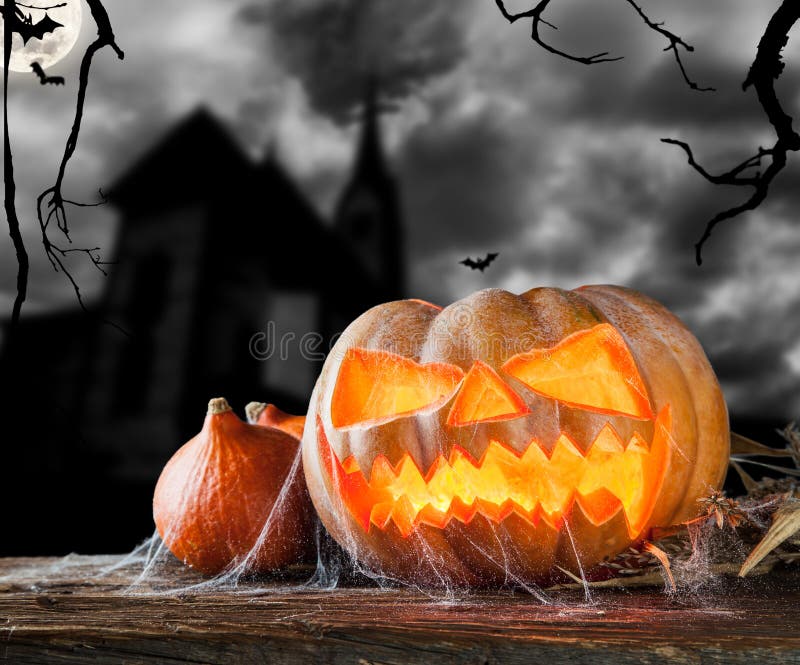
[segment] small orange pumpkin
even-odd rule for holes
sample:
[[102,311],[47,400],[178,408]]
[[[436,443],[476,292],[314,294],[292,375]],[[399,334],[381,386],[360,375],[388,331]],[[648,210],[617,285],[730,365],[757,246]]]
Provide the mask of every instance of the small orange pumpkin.
[[299,439],[302,439],[306,418],[305,416],[292,415],[284,412],[272,404],[267,404],[259,402],[251,402],[246,406],[245,410],[247,417],[249,423],[276,428],[286,432]]
[[178,559],[206,574],[216,574],[247,557],[247,572],[261,572],[282,568],[303,558],[313,543],[313,508],[310,503],[299,461],[299,437],[276,428],[252,425],[242,422],[223,398],[211,399],[202,431],[177,451],[164,468],[155,488],[153,510],[156,527],[164,543]]
[[538,287],[518,296],[498,289],[483,290],[444,309],[414,299],[389,303],[371,309],[348,327],[328,356],[312,396],[303,443],[304,468],[311,497],[325,527],[351,554],[376,570],[404,580],[430,584],[481,584],[546,578],[559,566],[579,573],[646,537],[652,527],[670,525],[695,516],[698,498],[722,484],[730,452],[727,412],[718,382],[697,340],[673,314],[641,293],[615,286],[588,286],[572,291]]

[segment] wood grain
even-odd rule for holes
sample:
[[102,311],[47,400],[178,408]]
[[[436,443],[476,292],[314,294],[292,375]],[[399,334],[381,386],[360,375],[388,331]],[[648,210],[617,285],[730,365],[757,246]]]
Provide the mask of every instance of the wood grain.
[[121,562],[121,557],[71,557],[64,559],[0,559],[0,661],[15,664],[134,663],[276,663],[350,663],[356,665],[467,663],[482,665],[508,664],[613,663],[800,663],[800,578],[785,574],[740,581],[730,580],[713,593],[669,595],[655,589],[596,590],[591,603],[575,592],[558,593],[554,605],[543,605],[526,594],[508,592],[482,593],[456,598],[433,597],[406,589],[347,588],[325,591],[288,586],[293,580],[251,582],[230,590],[175,592],[176,586],[203,581],[174,562],[148,577],[148,584],[128,588],[141,570],[141,563],[100,574]]

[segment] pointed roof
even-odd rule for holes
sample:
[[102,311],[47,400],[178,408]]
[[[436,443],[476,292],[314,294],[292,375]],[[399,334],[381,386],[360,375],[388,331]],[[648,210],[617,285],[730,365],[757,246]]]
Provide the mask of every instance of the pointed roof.
[[185,203],[209,198],[224,191],[227,184],[238,178],[243,178],[250,167],[249,160],[223,125],[210,111],[202,107],[197,109],[174,127],[113,184],[108,194],[114,203],[126,208],[161,208],[173,201]]
[[389,177],[389,170],[382,142],[379,116],[385,109],[379,100],[379,85],[377,79],[373,76],[367,80],[362,117],[362,127],[352,177],[353,181],[366,179],[385,178]]
[[369,77],[366,82],[364,103],[360,114],[362,123],[361,132],[352,170],[348,181],[341,194],[336,207],[335,219],[337,225],[341,223],[351,201],[364,189],[371,190],[392,206],[396,197],[396,188],[394,178],[389,168],[383,146],[379,117],[381,113],[394,109],[389,105],[380,101],[378,83],[376,77]]
[[[351,175],[337,203],[333,227],[353,249],[365,269],[372,274],[383,294],[381,300],[394,299],[402,295],[403,289],[402,229],[400,219],[400,204],[396,181],[388,165],[382,144],[379,117],[382,112],[393,110],[392,106],[380,100],[377,81],[374,77],[367,80],[363,110],[361,134]],[[379,228],[377,233],[371,233],[367,239],[360,230],[365,213]]]

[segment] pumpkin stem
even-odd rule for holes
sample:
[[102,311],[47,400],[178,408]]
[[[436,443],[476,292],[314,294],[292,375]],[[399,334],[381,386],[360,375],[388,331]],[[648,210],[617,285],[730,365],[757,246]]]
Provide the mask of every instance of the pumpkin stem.
[[232,410],[230,406],[225,398],[214,398],[209,401],[208,408],[208,415],[216,415],[224,413]]
[[245,408],[245,412],[249,423],[255,424],[260,416],[267,406],[267,404],[260,402],[255,402],[255,401],[247,404]]

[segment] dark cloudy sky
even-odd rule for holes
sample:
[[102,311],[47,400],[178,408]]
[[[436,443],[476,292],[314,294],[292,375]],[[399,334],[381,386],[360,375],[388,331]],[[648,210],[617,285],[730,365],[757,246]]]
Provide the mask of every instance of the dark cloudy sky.
[[[388,147],[403,188],[411,294],[443,303],[489,285],[521,292],[535,285],[574,287],[584,283],[619,283],[639,288],[675,309],[700,337],[713,360],[734,412],[785,418],[800,415],[800,244],[798,167],[784,173],[761,210],[718,229],[707,249],[704,267],[695,267],[692,247],[709,215],[746,194],[708,186],[688,168],[681,152],[658,141],[664,135],[689,140],[710,167],[724,168],[770,141],[771,133],[752,96],[740,90],[759,37],[778,0],[647,0],[643,7],[698,48],[686,62],[693,76],[719,92],[701,94],[688,90],[658,35],[648,31],[622,0],[556,0],[550,17],[561,29],[544,33],[561,47],[586,54],[609,49],[626,59],[590,68],[549,55],[529,41],[527,23],[506,24],[491,0],[211,0],[143,2],[105,0],[126,60],[102,53],[92,80],[83,135],[68,183],[69,196],[86,199],[125,169],[147,144],[199,103],[212,107],[253,155],[274,141],[281,158],[325,214],[346,178],[353,150],[352,106],[360,96],[364,70],[377,70],[399,110],[384,119]],[[73,303],[67,282],[51,273],[36,243],[32,199],[51,179],[71,118],[77,60],[72,56],[50,72],[68,77],[66,89],[42,88],[28,75],[13,76],[11,119],[18,168],[19,206],[34,259],[30,312]],[[112,210],[98,210],[72,215],[77,238],[111,247],[115,222]],[[789,109],[799,112],[800,38],[787,49],[788,70],[782,85]],[[15,266],[6,236],[0,245],[0,308],[9,309]],[[484,274],[466,271],[457,261],[488,251],[500,251],[500,259]],[[88,266],[75,267],[89,294],[103,286]]]

